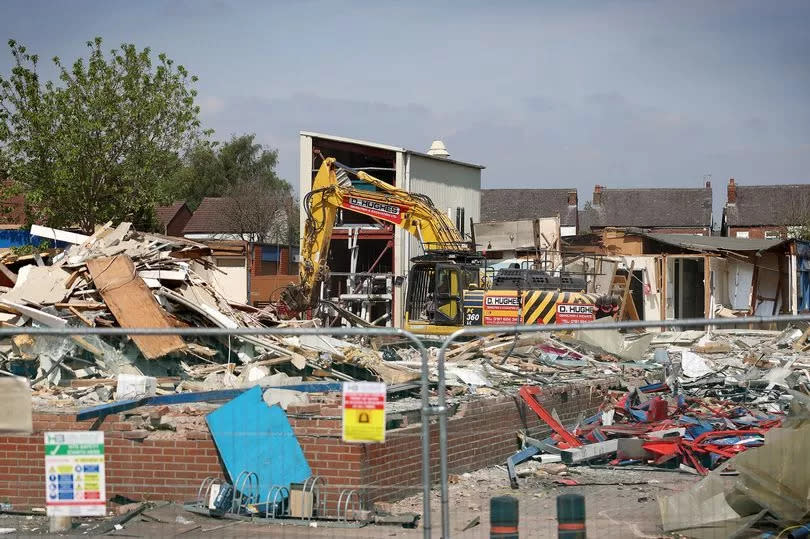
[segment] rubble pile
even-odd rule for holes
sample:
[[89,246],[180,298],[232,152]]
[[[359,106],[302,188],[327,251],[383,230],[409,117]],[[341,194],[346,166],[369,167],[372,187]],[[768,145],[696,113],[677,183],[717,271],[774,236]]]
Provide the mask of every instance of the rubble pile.
[[[651,362],[663,367],[662,379],[620,391],[608,391],[599,412],[568,428],[561,424],[554,411],[545,410],[537,399],[543,388],[526,384],[518,392],[523,400],[552,430],[552,436],[539,440],[518,432],[524,448],[507,460],[507,474],[513,488],[519,488],[518,481],[537,480],[568,487],[590,485],[576,469],[602,469],[625,472],[667,470],[706,477],[694,487],[674,496],[658,497],[663,527],[666,532],[686,532],[693,537],[733,536],[751,527],[763,531],[799,529],[810,513],[810,475],[793,465],[806,453],[808,419],[810,415],[810,382],[807,329],[790,327],[782,331],[739,329],[711,331],[664,332],[653,336],[639,364]],[[738,477],[732,484],[727,476]]]
[[[636,361],[610,353],[599,347],[576,339],[562,331],[556,336],[549,334],[489,336],[450,346],[445,356],[445,366],[450,394],[461,394],[471,392],[475,394],[494,394],[506,389],[515,389],[528,382],[546,385],[569,384],[611,377],[620,377],[633,380],[640,379],[662,369],[661,365],[652,360],[645,362]],[[438,377],[435,367],[437,352],[431,348],[431,379]],[[417,366],[415,358],[408,365]]]
[[[108,223],[91,236],[57,254],[25,257],[25,261],[8,254],[0,262],[4,275],[12,279],[13,287],[0,287],[0,326],[20,328],[120,327],[125,328],[185,328],[189,327],[248,328],[304,326],[314,321],[280,321],[271,308],[260,309],[225,299],[220,282],[223,273],[214,263],[210,246],[180,238],[137,232],[126,222],[115,227]],[[383,361],[381,353],[348,342],[318,338],[281,338],[273,336],[183,337],[174,335],[117,337],[75,336],[68,338],[22,334],[0,340],[0,369],[31,379],[36,398],[47,398],[50,402],[91,403],[178,392],[212,390],[260,385],[286,385],[306,380],[384,379],[389,382],[418,379],[418,373]],[[332,367],[351,364],[352,376]]]
[[704,476],[740,452],[763,445],[766,432],[781,425],[788,409],[798,395],[807,394],[810,380],[806,367],[810,362],[804,342],[807,333],[792,327],[781,332],[757,330],[725,330],[708,333],[694,331],[661,333],[652,338],[645,360],[634,364],[653,362],[664,370],[663,380],[620,391],[609,391],[599,412],[568,429],[552,418],[553,414],[543,409],[534,397],[541,392],[534,386],[525,386],[519,392],[524,400],[555,432],[546,440],[523,439],[537,450],[523,455],[520,461],[535,455],[545,462],[561,461],[568,464],[604,463],[614,466],[648,465],[677,468]]

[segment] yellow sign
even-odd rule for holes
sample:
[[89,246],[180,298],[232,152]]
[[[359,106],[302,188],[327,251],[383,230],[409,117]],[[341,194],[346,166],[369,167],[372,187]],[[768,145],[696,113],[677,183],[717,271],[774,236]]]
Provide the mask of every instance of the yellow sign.
[[385,414],[386,388],[384,383],[368,382],[345,382],[343,386],[343,442],[385,442]]

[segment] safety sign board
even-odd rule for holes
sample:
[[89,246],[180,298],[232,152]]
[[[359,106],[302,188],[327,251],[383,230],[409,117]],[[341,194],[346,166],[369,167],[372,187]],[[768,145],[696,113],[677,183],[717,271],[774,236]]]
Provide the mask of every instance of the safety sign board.
[[385,417],[386,387],[385,383],[367,382],[344,382],[343,387],[343,442],[385,442]]
[[344,196],[342,200],[341,207],[376,217],[397,224],[401,224],[405,214],[408,210],[408,206],[350,196]]
[[483,312],[485,325],[514,325],[518,323],[518,309],[521,304],[516,291],[497,291],[488,293],[484,296]]
[[76,431],[74,432],[49,432],[44,434],[45,450],[46,494],[47,515],[52,516],[102,516],[106,514],[105,472],[104,461],[104,433],[99,431]]
[[557,304],[556,324],[572,324],[590,322],[595,319],[594,309],[594,305],[588,304],[564,303]]

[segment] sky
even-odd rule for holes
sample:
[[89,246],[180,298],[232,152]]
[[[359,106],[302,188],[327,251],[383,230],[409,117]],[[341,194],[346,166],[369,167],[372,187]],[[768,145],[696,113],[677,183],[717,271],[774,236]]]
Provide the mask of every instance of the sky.
[[[701,187],[709,174],[714,188],[715,221],[719,221],[729,177],[739,184],[810,183],[810,2],[799,0],[765,2],[758,0],[608,0],[487,2],[474,0],[419,1],[312,0],[280,1],[173,0],[169,1],[3,0],[0,16],[0,38],[14,38],[45,59],[56,55],[67,61],[86,53],[84,42],[100,35],[109,49],[124,42],[165,53],[197,75],[201,119],[219,141],[241,133],[255,133],[259,142],[279,151],[278,173],[297,187],[299,131],[315,131],[425,151],[433,139],[443,139],[452,158],[484,165],[483,188],[577,188],[581,207],[598,184],[610,187]],[[12,60],[7,52],[0,55],[0,72],[7,74]]]

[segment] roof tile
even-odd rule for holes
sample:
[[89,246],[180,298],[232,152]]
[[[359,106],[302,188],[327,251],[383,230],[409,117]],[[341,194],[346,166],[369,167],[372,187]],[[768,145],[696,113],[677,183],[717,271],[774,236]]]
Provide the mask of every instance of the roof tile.
[[560,226],[577,226],[577,209],[576,205],[568,206],[568,193],[576,191],[571,189],[481,189],[481,221],[511,221],[552,217],[560,214]]

